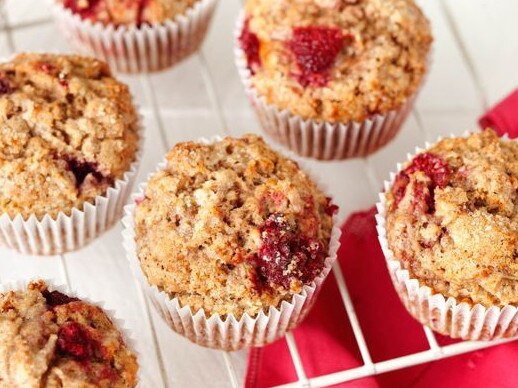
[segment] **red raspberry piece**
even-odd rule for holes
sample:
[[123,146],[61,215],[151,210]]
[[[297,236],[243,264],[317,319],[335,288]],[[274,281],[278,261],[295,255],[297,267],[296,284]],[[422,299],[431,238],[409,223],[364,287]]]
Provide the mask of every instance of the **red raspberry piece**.
[[58,71],[58,69],[53,64],[46,62],[36,62],[34,65],[34,67],[38,70],[50,75],[56,75]]
[[448,184],[451,174],[451,170],[447,163],[439,157],[430,153],[422,153],[415,157],[410,166],[407,167],[405,171],[409,175],[417,171],[421,171],[427,175],[432,180],[434,185],[442,188]]
[[136,22],[137,26],[141,26],[145,22],[143,21],[144,17],[144,12],[149,0],[136,0],[137,4],[137,13]]
[[392,188],[392,192],[395,198],[396,204],[399,204],[404,197],[406,190],[407,185],[408,185],[410,180],[408,176],[405,172],[401,172],[401,173],[397,175]]
[[434,197],[433,199],[434,192],[434,188],[420,182],[415,182],[413,188],[413,192],[414,200],[412,204],[412,207],[414,214],[432,214],[435,210]]
[[62,354],[71,356],[79,360],[85,360],[90,359],[94,356],[95,341],[92,339],[84,326],[74,321],[70,321],[61,326],[58,333],[57,347]]
[[59,82],[62,87],[66,89],[70,88],[69,87],[69,83],[67,79],[59,79]]
[[273,202],[275,206],[281,206],[286,197],[284,193],[280,192],[273,192],[271,193],[270,193],[269,197]]
[[79,301],[79,299],[71,297],[68,296],[58,291],[53,291],[51,292],[47,290],[46,290],[42,292],[43,297],[45,298],[46,302],[49,307],[54,307],[67,304],[72,302]]
[[287,45],[294,54],[300,73],[295,75],[300,84],[305,87],[311,85],[319,87],[323,87],[327,84],[329,77],[329,72],[338,54],[344,45],[345,40],[341,30],[335,27],[317,26],[310,26],[306,27],[295,27],[293,31],[293,38]]
[[254,74],[261,66],[261,61],[259,53],[260,43],[258,38],[256,34],[250,31],[249,24],[249,20],[246,20],[243,29],[239,38],[239,40],[241,47],[245,53],[248,65],[249,70]]
[[289,289],[292,279],[296,278],[305,283],[311,282],[323,267],[326,254],[323,244],[317,240],[303,236],[292,230],[281,214],[272,214],[260,229],[262,240],[262,244],[257,254],[253,258],[257,270],[256,285],[259,291],[271,285],[278,285]]
[[420,182],[415,182],[413,194],[416,202],[413,205],[414,211],[418,213],[432,214],[435,210],[434,199],[434,191],[436,187],[443,188],[448,184],[451,178],[452,172],[450,167],[442,158],[430,153],[423,153],[416,156],[408,167],[399,173],[395,180],[392,188],[392,192],[395,198],[396,207],[404,197],[410,180],[409,176],[418,171],[423,172],[431,181],[426,185]]
[[8,80],[6,79],[0,78],[0,95],[9,94],[12,92],[12,89],[10,84]]
[[286,199],[286,195],[282,192],[278,191],[271,191],[273,192],[268,192],[264,194],[259,202],[259,209],[260,213],[265,213],[269,214],[278,210],[283,204]]
[[74,13],[78,14],[82,19],[87,19],[95,16],[96,11],[97,7],[102,0],[64,0],[64,7],[70,9]]
[[332,203],[332,198],[328,197],[326,197],[326,202],[325,211],[327,215],[332,216],[338,213],[339,209],[340,208],[336,205]]
[[108,365],[105,365],[101,370],[98,376],[100,380],[104,380],[115,381],[119,376],[119,375],[116,370],[112,367]]
[[64,160],[66,160],[68,168],[73,174],[76,180],[76,187],[79,188],[83,183],[87,177],[87,176],[92,175],[99,183],[104,179],[103,175],[98,171],[98,167],[96,163],[85,161],[81,161],[76,159],[72,157],[68,157]]

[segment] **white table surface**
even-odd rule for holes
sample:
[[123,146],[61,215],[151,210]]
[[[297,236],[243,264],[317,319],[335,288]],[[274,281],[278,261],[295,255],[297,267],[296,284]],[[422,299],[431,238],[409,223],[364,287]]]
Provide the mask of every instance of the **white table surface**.
[[[518,86],[518,2],[513,0],[419,0],[432,22],[435,38],[432,68],[414,111],[395,141],[368,160],[353,160],[345,162],[308,162],[313,171],[326,185],[341,208],[340,217],[345,218],[350,212],[373,206],[384,177],[417,145],[423,145],[425,140],[435,140],[437,136],[477,129],[476,120],[486,107],[496,102]],[[198,347],[172,332],[153,311],[149,312],[128,268],[122,246],[121,229],[120,224],[81,251],[53,257],[26,257],[0,248],[0,280],[43,277],[70,284],[79,292],[101,301],[124,319],[135,335],[144,375],[141,387],[185,386],[194,387],[232,387],[222,352]],[[166,151],[176,142],[224,133],[224,125],[233,136],[260,130],[245,97],[233,63],[232,49],[234,21],[240,8],[241,0],[220,0],[212,27],[201,52],[171,70],[147,78],[139,76],[120,76],[130,86],[146,118],[147,142],[140,174],[140,181],[151,171]],[[6,0],[6,13],[12,29],[12,41],[4,31],[0,35],[0,56],[7,56],[13,51],[68,51],[67,43],[49,19],[50,13],[43,0]],[[244,378],[247,351],[232,353],[230,359],[240,386]],[[153,115],[151,107],[152,89],[156,94],[163,123],[162,133]],[[218,118],[215,101],[222,106],[224,123]],[[213,79],[213,89],[207,87]]]

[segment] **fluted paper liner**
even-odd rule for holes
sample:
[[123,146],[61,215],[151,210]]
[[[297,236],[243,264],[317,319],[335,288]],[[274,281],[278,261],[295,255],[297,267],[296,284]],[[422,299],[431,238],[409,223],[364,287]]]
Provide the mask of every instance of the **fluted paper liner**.
[[37,255],[54,255],[76,250],[84,246],[113,226],[122,216],[122,210],[132,192],[142,154],[145,135],[142,125],[142,117],[139,117],[139,146],[134,161],[127,172],[110,187],[104,195],[96,197],[94,203],[85,202],[82,208],[73,208],[69,216],[62,212],[53,218],[48,214],[39,220],[34,214],[25,219],[19,214],[12,218],[6,213],[0,214],[0,245],[17,251],[24,254]]
[[260,95],[253,86],[251,79],[252,75],[247,63],[246,56],[239,44],[239,37],[243,28],[245,17],[242,12],[236,22],[234,53],[236,65],[247,95],[255,111],[263,130],[274,140],[302,156],[323,160],[340,160],[359,157],[365,157],[376,152],[395,138],[412,109],[419,90],[409,97],[399,109],[390,111],[385,114],[375,114],[361,122],[352,121],[348,122],[334,122],[305,119],[292,113],[287,109],[281,110],[273,105],[268,103],[265,97]]
[[[247,314],[237,317],[231,314],[224,317],[216,314],[208,317],[203,309],[193,312],[189,306],[182,306],[177,298],[173,298],[168,294],[149,284],[141,268],[137,253],[135,238],[134,221],[135,204],[129,204],[125,208],[123,239],[131,269],[151,302],[170,328],[193,342],[203,346],[229,351],[237,350],[254,346],[262,346],[272,342],[281,337],[294,328],[303,320],[311,308],[324,280],[329,273],[336,258],[341,231],[336,225],[336,216],[333,220],[335,224],[332,231],[329,246],[329,252],[322,271],[309,285],[304,285],[303,289],[299,294],[295,294],[290,301],[283,301],[279,307],[270,307],[267,312],[261,312],[253,318]],[[131,197],[136,200],[144,197],[146,183],[142,183],[139,188],[138,192]],[[209,140],[200,138],[199,142],[207,144],[221,139],[219,136]],[[166,166],[166,162],[161,162],[156,171],[161,170]]]
[[68,296],[77,298],[84,302],[100,307],[106,314],[121,334],[125,344],[130,351],[134,354],[137,360],[138,367],[137,378],[137,386],[139,386],[143,380],[143,372],[138,361],[140,356],[136,349],[136,342],[134,334],[127,328],[124,320],[117,317],[116,312],[105,308],[104,303],[95,301],[88,297],[77,292],[70,287],[63,284],[57,283],[54,280],[38,278],[27,280],[15,280],[0,283],[0,293],[5,293],[11,291],[20,291],[27,290],[30,282],[42,280],[47,284],[49,291],[58,291]]
[[[510,338],[518,336],[518,306],[508,305],[501,308],[496,306],[486,307],[480,304],[473,305],[439,293],[427,286],[421,285],[418,279],[412,278],[408,270],[404,269],[401,262],[393,253],[389,247],[385,228],[386,204],[385,193],[381,192],[379,196],[380,200],[377,204],[378,215],[376,215],[378,238],[385,257],[388,269],[394,286],[401,300],[411,315],[421,323],[428,326],[433,330],[444,335],[465,340],[491,340],[501,338]],[[398,173],[391,173],[390,180],[384,182],[385,192],[390,190]],[[409,155],[408,161],[416,155],[424,150],[417,148],[415,155]],[[404,165],[400,164],[396,167],[399,173]],[[426,144],[425,148],[429,148],[431,144]]]
[[152,72],[169,68],[197,51],[201,45],[204,39],[213,15],[217,0],[199,0],[184,14],[162,23],[126,26],[105,25],[99,22],[93,23],[89,20],[84,20],[77,14],[66,8],[55,0],[50,0],[52,5],[53,13],[61,29],[69,38],[73,46],[80,54],[99,58],[107,62],[111,68],[119,72],[134,73]]

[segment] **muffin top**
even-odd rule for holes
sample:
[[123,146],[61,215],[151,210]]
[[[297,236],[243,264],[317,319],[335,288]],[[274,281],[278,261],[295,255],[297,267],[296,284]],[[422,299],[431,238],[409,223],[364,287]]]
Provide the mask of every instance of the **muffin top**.
[[138,365],[135,356],[126,346],[121,334],[101,308],[67,296],[57,291],[49,291],[43,281],[29,283],[27,290],[0,293],[0,386],[16,388],[89,387],[114,387],[127,388],[136,386]]
[[423,284],[440,293],[474,304],[479,303],[486,306],[518,305],[518,142],[500,140],[492,129],[466,137],[445,139],[415,157],[396,177],[391,189],[386,195],[387,201],[386,229],[390,248],[406,269]]
[[167,155],[167,166],[152,176],[145,191],[145,197],[138,201],[135,217],[137,251],[143,271],[151,284],[179,299],[182,306],[189,305],[194,312],[203,308],[207,314],[232,314],[239,318],[244,312],[252,316],[271,306],[276,307],[284,300],[290,300],[292,295],[301,291],[304,284],[310,284],[322,270],[327,257],[332,226],[332,215],[337,209],[298,166],[295,162],[281,156],[268,147],[260,137],[248,135],[238,139],[228,137],[210,145],[189,142],[177,144]]
[[199,0],[58,0],[64,7],[70,9],[73,13],[78,14],[83,20],[89,20],[94,23],[99,22],[106,25],[135,25],[139,26],[143,24],[160,23],[185,13],[190,8]]
[[429,23],[413,0],[247,0],[244,27],[239,39],[252,74],[251,81],[253,88],[269,103],[303,118],[335,122],[362,121],[373,114],[382,114],[401,107],[417,89],[427,68],[427,57],[432,41]]
[[11,62],[0,64],[0,213],[6,213],[13,217],[20,214],[25,218],[32,214],[40,218],[47,214],[54,217],[60,212],[69,214],[73,208],[82,208],[83,202],[92,202],[96,196],[105,194],[107,189],[128,170],[135,158],[138,146],[138,119],[128,87],[114,79],[105,63],[89,58],[44,54],[19,54]]

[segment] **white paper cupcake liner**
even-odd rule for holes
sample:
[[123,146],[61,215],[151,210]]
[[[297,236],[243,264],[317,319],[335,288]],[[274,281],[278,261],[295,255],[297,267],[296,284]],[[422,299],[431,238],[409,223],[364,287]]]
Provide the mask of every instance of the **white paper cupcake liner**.
[[122,216],[122,211],[132,191],[142,156],[145,137],[141,117],[139,117],[139,144],[135,159],[121,179],[116,180],[103,196],[96,196],[94,203],[85,202],[82,209],[73,208],[69,216],[61,212],[54,218],[47,214],[39,220],[34,214],[25,219],[19,214],[12,218],[6,213],[0,214],[0,245],[24,254],[37,255],[55,255],[76,250],[86,245],[114,225]]
[[[137,253],[135,238],[134,221],[135,204],[129,204],[125,208],[123,239],[131,269],[143,288],[153,305],[171,329],[195,343],[204,346],[228,351],[232,351],[254,346],[262,346],[272,342],[281,337],[294,328],[304,319],[314,303],[317,295],[335,260],[340,243],[341,230],[336,225],[337,220],[335,216],[329,247],[329,251],[323,270],[309,285],[305,285],[300,293],[293,296],[290,301],[283,301],[279,307],[270,307],[268,312],[260,312],[255,318],[245,314],[238,318],[231,314],[224,317],[214,314],[208,318],[204,310],[192,311],[189,306],[182,306],[177,298],[171,298],[168,294],[149,284],[141,268]],[[138,192],[131,197],[135,200],[144,197],[146,182],[139,186]],[[220,140],[220,136],[209,140],[200,138],[199,142],[207,144]],[[163,169],[167,163],[161,162],[156,171]]]
[[87,296],[76,292],[75,290],[65,285],[56,283],[54,280],[35,278],[36,279],[24,280],[17,280],[2,282],[0,284],[0,293],[5,293],[11,291],[21,291],[26,290],[29,284],[33,281],[43,280],[47,284],[49,291],[58,291],[68,296],[77,298],[84,302],[100,307],[106,314],[121,334],[125,344],[130,351],[136,356],[138,366],[137,378],[137,382],[136,386],[141,386],[141,382],[144,381],[143,376],[143,372],[139,364],[140,355],[137,351],[135,337],[131,330],[126,325],[125,320],[118,318],[115,311],[110,309],[106,309],[104,303],[93,300]]
[[119,72],[132,73],[139,73],[159,71],[174,65],[198,50],[204,39],[213,15],[217,0],[200,0],[183,15],[179,15],[174,19],[152,25],[132,26],[106,26],[99,22],[95,23],[85,20],[60,4],[55,0],[50,0],[55,18],[63,32],[68,36],[74,49],[83,55],[97,57],[107,62],[111,68]]
[[[420,322],[437,332],[451,337],[467,340],[491,340],[501,338],[510,338],[518,336],[518,306],[508,305],[501,308],[494,306],[489,308],[479,304],[473,305],[436,292],[429,287],[420,284],[418,279],[412,278],[408,270],[403,268],[401,260],[395,257],[388,244],[386,229],[386,200],[385,193],[383,192],[379,194],[380,201],[377,205],[378,214],[376,214],[378,238],[385,257],[390,275],[395,288],[401,300],[411,315]],[[390,180],[384,182],[385,192],[391,189],[395,178],[404,165],[398,164],[396,173],[391,173]],[[416,155],[424,150],[416,147],[416,154],[407,156],[409,161]],[[429,148],[432,144],[426,144],[425,148]]]
[[340,160],[359,157],[365,157],[376,152],[395,138],[412,109],[419,90],[413,95],[407,98],[406,102],[397,110],[392,110],[385,114],[376,114],[361,122],[352,121],[343,123],[329,122],[303,118],[293,114],[287,109],[281,110],[268,102],[264,96],[259,95],[253,86],[251,79],[252,75],[247,63],[246,56],[239,44],[239,37],[243,28],[245,17],[243,11],[238,18],[234,32],[235,38],[234,53],[236,65],[242,82],[263,130],[274,140],[302,156],[323,160]]

